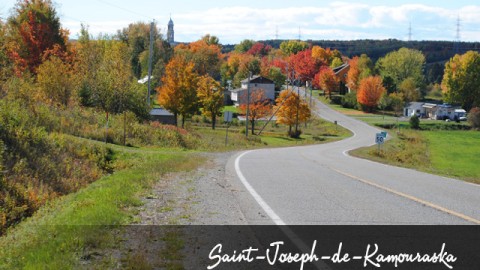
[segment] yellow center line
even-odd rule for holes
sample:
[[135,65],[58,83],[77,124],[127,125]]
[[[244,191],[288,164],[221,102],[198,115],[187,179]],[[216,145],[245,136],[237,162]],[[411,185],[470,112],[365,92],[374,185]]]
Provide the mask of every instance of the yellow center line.
[[395,190],[378,184],[358,177],[352,175],[338,170],[333,168],[329,168],[340,174],[361,182],[366,184],[383,190],[394,194],[408,199],[424,205],[440,211],[457,217],[476,224],[480,226],[480,220],[474,218],[443,207],[427,201],[418,198],[401,192]]

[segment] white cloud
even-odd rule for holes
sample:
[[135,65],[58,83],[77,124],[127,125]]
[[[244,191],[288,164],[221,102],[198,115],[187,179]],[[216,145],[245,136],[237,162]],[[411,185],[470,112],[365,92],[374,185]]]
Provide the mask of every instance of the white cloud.
[[[218,36],[222,43],[236,43],[244,39],[274,39],[277,27],[280,39],[297,38],[300,30],[303,39],[360,39],[367,38],[376,39],[394,38],[403,39],[407,36],[409,22],[412,24],[414,39],[442,39],[453,40],[455,36],[457,16],[460,16],[464,33],[461,39],[469,41],[480,41],[480,6],[476,5],[467,6],[454,10],[421,4],[409,4],[394,6],[339,2],[333,2],[327,5],[314,7],[271,8],[266,9],[238,6],[219,8],[213,8],[201,11],[172,14],[172,18],[175,23],[175,33],[177,41],[191,41],[196,40],[206,33]],[[113,33],[131,23],[126,21],[94,22],[88,23],[93,35],[99,32],[108,33]],[[169,18],[159,16],[157,22],[163,33]],[[76,27],[70,23],[64,25],[71,29]],[[81,25],[77,23],[77,30]],[[72,34],[79,32],[72,30]]]

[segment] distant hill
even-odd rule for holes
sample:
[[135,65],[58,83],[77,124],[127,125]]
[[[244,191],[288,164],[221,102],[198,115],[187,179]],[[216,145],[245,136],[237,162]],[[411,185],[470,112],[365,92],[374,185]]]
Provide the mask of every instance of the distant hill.
[[[455,55],[456,52],[460,53],[464,53],[469,50],[480,51],[480,42],[461,42],[456,44],[452,41],[404,41],[393,39],[386,40],[353,40],[349,41],[331,40],[308,40],[309,43],[326,48],[337,49],[344,55],[351,57],[362,54],[366,54],[374,61],[392,51],[405,47],[419,50],[424,53],[428,64],[439,62],[445,62]],[[266,40],[261,42],[270,45],[275,48],[279,48],[280,44],[285,40]],[[224,52],[228,52],[233,50],[235,45],[223,45]]]

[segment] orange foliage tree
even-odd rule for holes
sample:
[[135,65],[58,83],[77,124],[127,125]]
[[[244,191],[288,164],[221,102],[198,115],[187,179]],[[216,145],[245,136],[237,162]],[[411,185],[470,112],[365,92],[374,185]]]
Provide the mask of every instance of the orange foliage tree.
[[[271,114],[272,106],[267,98],[263,89],[256,89],[250,92],[250,100],[249,105],[247,108],[247,104],[240,104],[240,112],[245,115],[248,108],[249,112],[249,119],[251,126],[251,132],[253,136],[254,130],[255,122],[260,119],[266,117]],[[247,91],[244,91],[245,98],[242,100],[246,100]]]
[[[288,135],[293,138],[299,137],[300,134],[296,132],[292,132],[292,127],[300,122],[306,122],[311,116],[311,110],[306,101],[301,99],[298,94],[291,90],[283,90],[280,94],[276,101],[277,105],[275,109],[276,110],[278,109],[276,116],[277,116],[277,124],[284,124],[289,126]],[[298,121],[296,120],[298,115]]]
[[194,62],[187,62],[185,58],[176,56],[170,61],[166,68],[166,73],[162,80],[163,83],[161,87],[157,88],[159,104],[169,111],[174,114],[175,122],[177,122],[177,116],[182,115],[182,128],[187,117],[192,115],[198,109],[198,100],[196,91],[198,76],[194,71]]
[[372,72],[373,64],[370,58],[367,55],[363,54],[360,57],[356,56],[352,58],[349,62],[350,69],[347,75],[347,84],[350,89],[357,92],[361,80],[367,77],[371,76]]
[[180,55],[186,58],[190,62],[194,62],[195,72],[202,76],[207,74],[214,78],[218,77],[220,69],[221,61],[223,58],[221,52],[221,45],[209,41],[216,38],[207,35],[203,38],[197,41],[191,43],[187,45],[181,44],[175,47],[175,55]]
[[223,89],[220,84],[211,77],[207,75],[200,77],[198,84],[197,96],[202,107],[203,108],[202,113],[204,115],[211,118],[212,122],[212,129],[215,129],[216,119],[217,116],[221,116],[223,105],[224,98]]
[[377,76],[373,76],[365,78],[361,82],[359,88],[357,92],[357,99],[364,109],[370,111],[374,110],[380,100],[382,96],[386,91],[383,85],[381,77]]
[[339,87],[339,83],[338,79],[332,69],[328,67],[322,67],[319,73],[315,76],[314,81],[314,86],[323,89],[328,95],[330,99],[331,97],[332,92],[337,91]]

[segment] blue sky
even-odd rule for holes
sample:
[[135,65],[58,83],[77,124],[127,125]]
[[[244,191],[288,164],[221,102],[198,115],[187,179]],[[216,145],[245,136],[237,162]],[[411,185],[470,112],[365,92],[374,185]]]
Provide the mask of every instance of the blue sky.
[[[165,33],[170,14],[175,24],[175,40],[188,42],[196,40],[207,33],[218,36],[223,44],[236,43],[244,39],[262,40],[275,38],[277,34],[279,39],[296,39],[300,35],[302,39],[336,39],[340,40],[361,39],[384,39],[393,38],[403,40],[408,40],[409,27],[411,23],[413,40],[456,40],[457,18],[460,18],[460,36],[462,41],[480,41],[480,2],[459,0],[453,1],[381,1],[377,0],[363,1],[346,0],[342,1],[304,0],[287,1],[277,0],[204,1],[182,0],[159,1],[149,0],[128,1],[124,0],[67,0],[63,1],[54,1],[63,26],[69,29],[73,38],[77,37],[81,22],[89,26],[90,32],[94,35],[101,33],[111,34],[133,22],[140,21],[147,22],[155,19],[161,31]],[[7,18],[16,0],[3,0],[0,4],[0,17]]]

